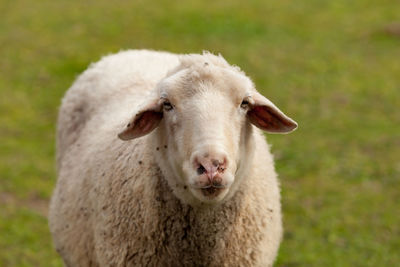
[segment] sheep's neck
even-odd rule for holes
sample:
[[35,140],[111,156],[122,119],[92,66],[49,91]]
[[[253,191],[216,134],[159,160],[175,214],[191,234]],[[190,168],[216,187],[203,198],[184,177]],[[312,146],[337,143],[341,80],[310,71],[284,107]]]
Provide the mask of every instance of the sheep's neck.
[[222,251],[219,248],[227,245],[227,238],[233,230],[246,203],[242,202],[242,192],[238,191],[232,199],[218,206],[204,206],[194,207],[182,203],[173,193],[164,179],[159,176],[156,191],[156,199],[159,203],[157,212],[159,221],[158,235],[163,237],[159,247],[160,253],[164,250],[168,250],[167,254],[174,250],[184,258],[186,254],[188,262],[201,262],[216,257],[213,251]]

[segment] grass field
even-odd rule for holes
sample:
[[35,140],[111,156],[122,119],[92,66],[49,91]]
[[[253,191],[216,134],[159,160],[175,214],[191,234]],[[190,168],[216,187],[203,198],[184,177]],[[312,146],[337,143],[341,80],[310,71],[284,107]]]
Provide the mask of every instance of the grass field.
[[400,260],[400,23],[400,2],[395,0],[324,1],[320,0],[300,1],[207,1],[179,0],[157,1],[54,1],[0,0],[0,266],[62,266],[61,260],[53,250],[46,217],[48,202],[55,182],[54,139],[56,116],[61,97],[79,73],[103,55],[129,48],[148,48],[184,53],[206,50],[222,53],[228,61],[239,66],[253,78],[259,90],[299,123],[300,127],[295,133],[286,136],[271,135],[267,137],[273,147],[282,186],[285,234],[276,265],[282,267],[315,266],[396,266]]

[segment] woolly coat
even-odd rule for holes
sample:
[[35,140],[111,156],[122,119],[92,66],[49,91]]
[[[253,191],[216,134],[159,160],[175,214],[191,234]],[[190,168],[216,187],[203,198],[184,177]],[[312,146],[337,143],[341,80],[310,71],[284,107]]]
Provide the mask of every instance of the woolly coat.
[[141,98],[145,97],[170,70],[179,64],[178,55],[142,50],[132,50],[105,57],[83,73],[65,95],[59,114],[57,134],[57,152],[58,180],[51,202],[49,220],[55,246],[67,266],[272,266],[277,253],[282,233],[280,206],[280,194],[272,157],[263,135],[254,127],[251,137],[255,139],[255,155],[247,176],[242,181],[233,197],[218,205],[191,206],[180,201],[167,183],[155,160],[155,155],[169,148],[165,146],[159,146],[154,139],[157,129],[146,136],[125,142],[117,138],[117,134],[122,128]]

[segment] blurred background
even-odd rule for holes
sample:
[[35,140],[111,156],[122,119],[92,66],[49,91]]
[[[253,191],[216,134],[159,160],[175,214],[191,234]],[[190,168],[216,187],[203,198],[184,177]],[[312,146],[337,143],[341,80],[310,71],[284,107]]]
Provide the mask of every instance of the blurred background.
[[98,60],[104,55],[125,49],[144,48],[182,53],[198,53],[204,50],[220,53],[231,63],[240,66],[254,81],[259,90],[299,123],[299,130],[289,135],[268,135],[281,181],[285,234],[275,266],[284,267],[309,266],[396,266],[400,261],[400,6],[399,0],[324,1],[320,0],[294,1],[187,0],[149,1],[98,0],[94,1],[56,1],[0,0],[0,266],[63,266],[53,248],[46,217],[49,199],[56,180],[54,154],[56,117],[61,98],[73,81],[90,63]]

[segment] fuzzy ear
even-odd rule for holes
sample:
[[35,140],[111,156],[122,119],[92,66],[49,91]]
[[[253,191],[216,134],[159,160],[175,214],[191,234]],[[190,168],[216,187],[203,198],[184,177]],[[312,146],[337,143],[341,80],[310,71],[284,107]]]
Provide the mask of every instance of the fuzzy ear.
[[158,101],[154,101],[140,109],[133,117],[122,132],[117,135],[120,139],[125,141],[143,136],[149,133],[157,127],[161,120],[163,116],[161,103]]
[[281,111],[269,100],[257,92],[253,94],[249,102],[250,108],[247,114],[249,118],[251,123],[261,129],[271,133],[289,133],[297,128],[297,123],[293,120],[287,116]]

